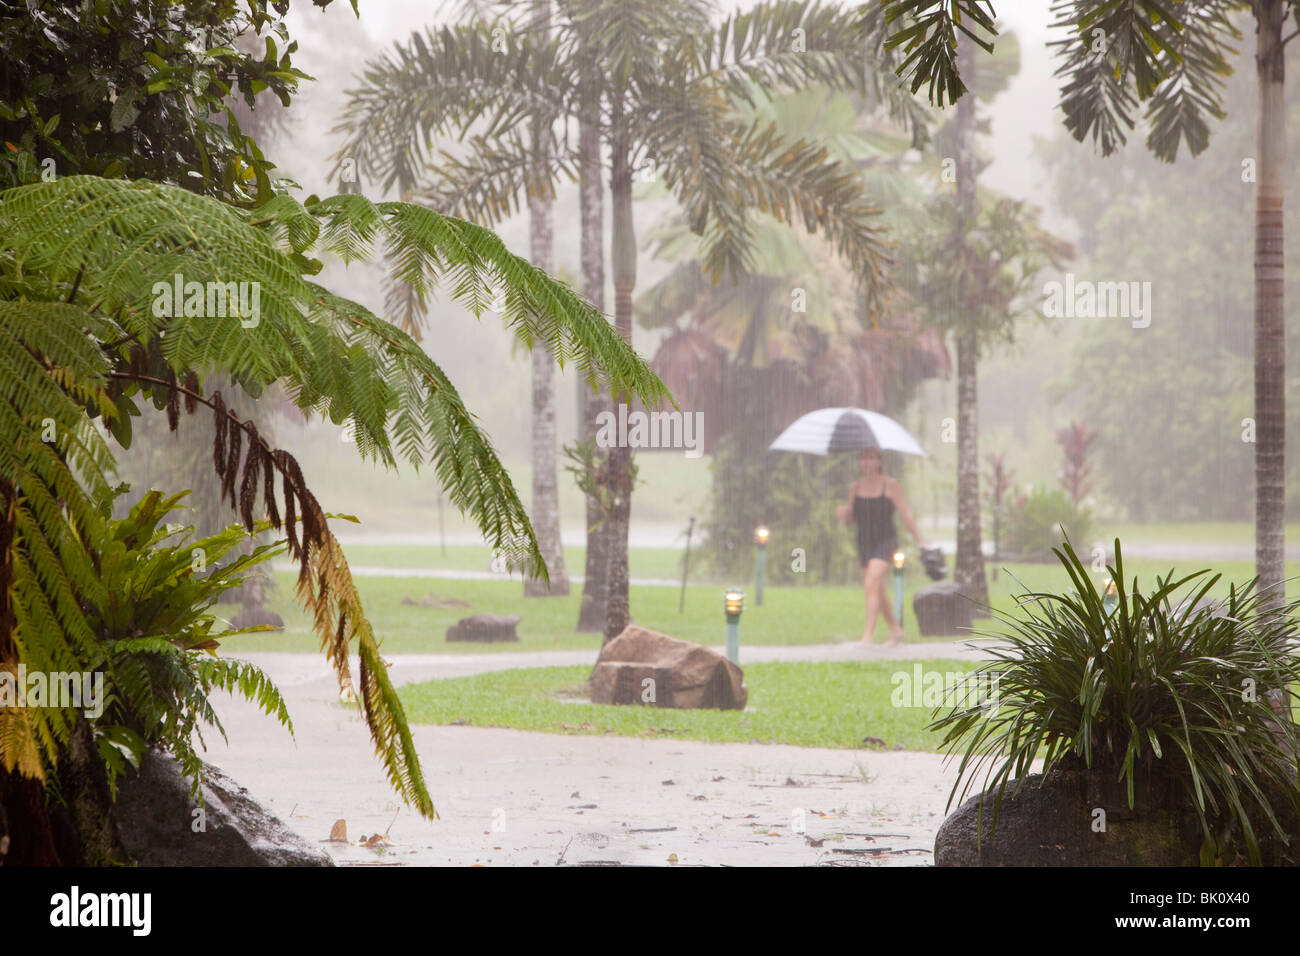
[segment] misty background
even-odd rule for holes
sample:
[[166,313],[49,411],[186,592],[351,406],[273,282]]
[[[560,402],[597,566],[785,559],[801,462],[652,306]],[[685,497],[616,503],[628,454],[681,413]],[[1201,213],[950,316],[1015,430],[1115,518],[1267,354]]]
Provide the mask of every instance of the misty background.
[[[1254,448],[1242,439],[1242,419],[1251,414],[1251,188],[1239,173],[1253,149],[1253,65],[1248,52],[1235,58],[1227,99],[1230,116],[1211,130],[1211,147],[1194,161],[1184,153],[1171,168],[1148,155],[1140,127],[1120,154],[1105,159],[1070,138],[1060,121],[1046,3],[999,4],[1002,24],[1019,38],[1020,68],[1007,89],[983,110],[981,187],[1040,206],[1045,229],[1074,243],[1078,254],[1064,269],[1082,280],[1153,282],[1153,317],[1150,329],[1132,329],[1126,319],[1069,319],[1020,323],[1015,344],[990,350],[980,364],[980,452],[1005,454],[1016,488],[1057,483],[1062,461],[1056,431],[1084,419],[1098,434],[1090,506],[1100,521],[1250,520]],[[262,143],[281,173],[302,185],[301,198],[341,191],[327,178],[342,137],[331,132],[367,59],[456,13],[455,3],[363,2],[359,21],[343,3],[324,11],[295,5],[288,22],[300,44],[297,65],[316,79],[303,84],[285,126]],[[452,540],[478,539],[471,526],[448,507],[440,515],[438,486],[432,475],[393,474],[358,459],[341,427],[277,419],[278,440],[298,454],[330,509],[357,515],[361,529],[340,525],[341,536],[436,540],[441,530]],[[493,314],[478,320],[457,306],[434,300],[423,345],[450,377],[493,440],[526,504],[530,494],[530,359]],[[922,527],[936,541],[952,541],[957,445],[943,440],[945,419],[956,415],[955,379],[923,381],[907,408],[887,410],[907,424],[929,452],[928,460],[908,462],[900,473]],[[702,516],[710,494],[710,455],[691,461],[680,450],[638,454],[642,483],[633,499],[633,545],[677,545],[690,515]],[[567,186],[557,194],[554,271],[576,287],[579,273],[577,188]],[[381,269],[328,263],[321,280],[331,288],[382,312]],[[671,268],[646,249],[645,234],[669,202],[642,202],[638,290],[647,289]],[[556,378],[559,445],[575,440],[578,379],[568,368]],[[565,543],[582,543],[583,501],[569,474],[560,473],[560,508]],[[514,252],[528,254],[526,210],[496,228]],[[649,359],[668,330],[645,328],[637,314],[633,346]],[[1297,245],[1288,248],[1288,299],[1296,301]],[[360,184],[371,199],[384,198],[375,183]],[[831,489],[828,507],[843,495]]]

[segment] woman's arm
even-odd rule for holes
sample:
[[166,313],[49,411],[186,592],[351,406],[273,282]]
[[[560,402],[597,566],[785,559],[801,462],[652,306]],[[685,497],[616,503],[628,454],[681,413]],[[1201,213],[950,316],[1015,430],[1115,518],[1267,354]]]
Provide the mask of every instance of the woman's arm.
[[905,526],[912,535],[916,542],[918,547],[923,549],[926,545],[903,494],[900,483],[891,478],[888,485],[887,493]]

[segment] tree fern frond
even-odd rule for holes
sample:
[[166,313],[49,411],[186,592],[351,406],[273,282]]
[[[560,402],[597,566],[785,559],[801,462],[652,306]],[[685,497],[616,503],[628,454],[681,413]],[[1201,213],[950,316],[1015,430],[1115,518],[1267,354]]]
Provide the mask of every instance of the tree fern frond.
[[[599,314],[566,286],[509,252],[497,236],[481,227],[416,206],[344,196],[301,206],[286,198],[249,211],[161,184],[71,176],[0,192],[0,493],[11,488],[14,645],[20,660],[71,665],[92,659],[112,672],[114,706],[133,717],[145,739],[167,739],[187,773],[202,765],[192,743],[204,725],[221,727],[202,687],[205,677],[235,685],[281,717],[276,696],[248,669],[201,670],[193,656],[217,637],[209,618],[194,620],[193,609],[247,566],[241,559],[200,582],[153,527],[150,556],[123,567],[118,543],[104,541],[112,457],[93,419],[99,418],[126,443],[137,397],[150,399],[172,417],[210,407],[218,424],[213,463],[240,518],[259,529],[253,509],[258,491],[300,565],[299,592],[340,680],[347,682],[349,650],[354,639],[365,671],[360,690],[376,751],[396,789],[423,813],[433,813],[413,743],[337,540],[291,454],[270,444],[226,407],[219,392],[201,394],[197,376],[212,370],[227,374],[252,396],[281,380],[300,405],[355,423],[361,452],[395,464],[395,453],[432,462],[441,484],[506,558],[522,558],[536,577],[546,574],[527,514],[495,452],[442,371],[401,329],[303,279],[313,248],[365,257],[379,241],[412,286],[426,291],[450,275],[453,299],[482,302],[491,288],[505,292],[507,321],[525,341],[543,334],[557,359],[575,361],[590,378],[658,405],[667,389]],[[258,308],[233,315],[221,297],[225,283],[246,284],[259,293]],[[66,738],[67,723],[57,713],[34,727],[38,748]],[[132,519],[147,525],[176,500],[152,501]],[[179,594],[150,603],[128,596],[156,586]],[[141,633],[136,618],[147,608],[156,629]],[[283,513],[275,504],[273,472],[282,477]],[[54,441],[39,441],[46,417],[57,427]],[[134,636],[144,642],[105,649],[103,642]],[[130,574],[131,588],[101,583],[123,573]],[[31,763],[15,746],[0,759]],[[89,550],[108,548],[97,566]],[[208,542],[223,555],[230,541]]]

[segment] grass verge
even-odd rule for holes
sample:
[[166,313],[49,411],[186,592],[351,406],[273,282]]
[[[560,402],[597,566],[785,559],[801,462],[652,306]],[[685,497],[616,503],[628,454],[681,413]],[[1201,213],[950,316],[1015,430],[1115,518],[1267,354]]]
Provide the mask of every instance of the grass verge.
[[561,733],[787,745],[844,749],[934,751],[940,737],[923,729],[932,720],[933,708],[893,705],[894,673],[912,674],[915,665],[941,672],[970,672],[971,663],[930,658],[922,661],[755,663],[744,668],[749,700],[746,711],[679,710],[650,707],[592,705],[585,698],[588,667],[559,667],[501,671],[467,677],[435,680],[401,687],[400,694],[408,718],[412,723],[466,725]]

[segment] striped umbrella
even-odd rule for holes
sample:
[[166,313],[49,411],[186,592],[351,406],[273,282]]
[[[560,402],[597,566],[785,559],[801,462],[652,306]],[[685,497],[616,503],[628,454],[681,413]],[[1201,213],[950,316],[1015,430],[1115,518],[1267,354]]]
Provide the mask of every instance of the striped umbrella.
[[883,414],[852,407],[822,408],[803,415],[785,429],[769,447],[772,450],[794,452],[824,456],[832,453],[875,449],[894,451],[921,456],[926,454],[919,444],[901,424]]

